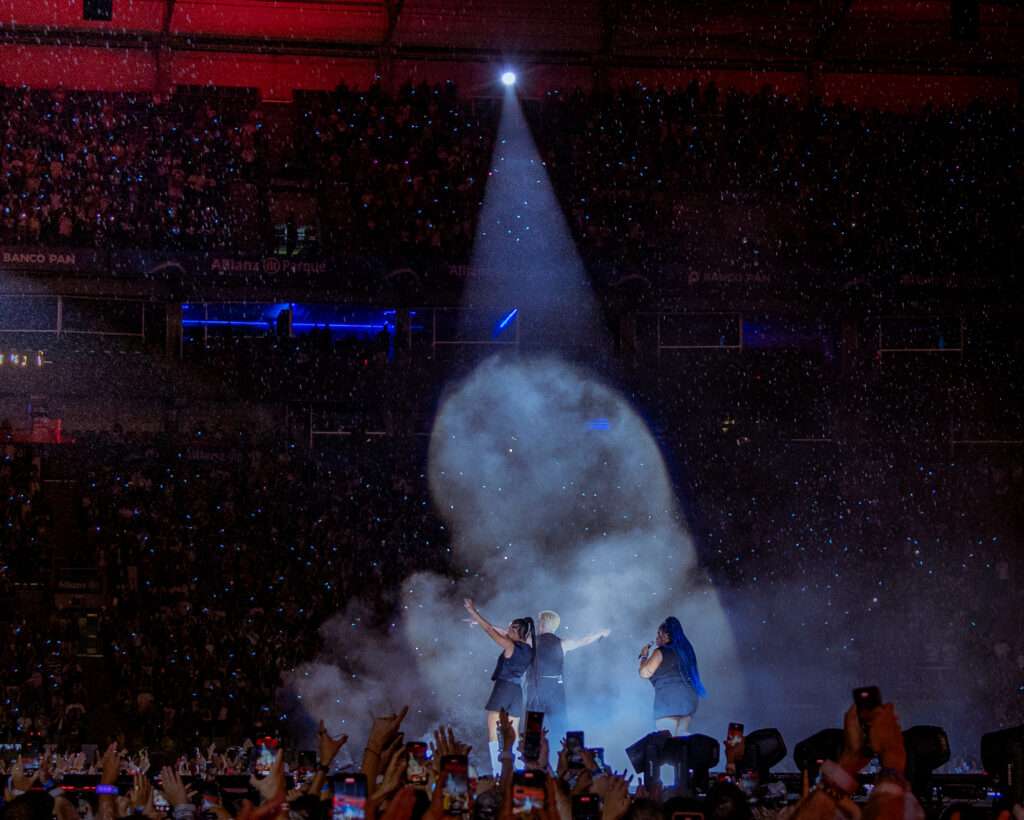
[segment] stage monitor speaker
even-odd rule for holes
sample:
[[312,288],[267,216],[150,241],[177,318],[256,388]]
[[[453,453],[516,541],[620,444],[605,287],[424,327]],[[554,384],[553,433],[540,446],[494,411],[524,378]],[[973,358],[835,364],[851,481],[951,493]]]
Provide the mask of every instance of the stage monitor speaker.
[[973,41],[978,39],[980,23],[980,17],[979,0],[951,0],[951,31],[953,39],[964,41]]
[[113,0],[83,0],[83,19],[94,21],[108,21],[112,20],[112,8]]

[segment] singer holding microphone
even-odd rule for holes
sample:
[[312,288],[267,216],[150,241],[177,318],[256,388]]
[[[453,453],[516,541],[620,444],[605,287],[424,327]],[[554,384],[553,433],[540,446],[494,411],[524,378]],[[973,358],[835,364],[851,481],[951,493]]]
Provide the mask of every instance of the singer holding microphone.
[[656,640],[657,647],[651,652],[652,644],[645,644],[639,655],[639,677],[649,680],[654,687],[655,695],[653,712],[656,728],[660,730],[668,730],[675,736],[688,734],[690,722],[697,710],[699,698],[706,697],[706,691],[700,679],[694,648],[686,636],[678,619],[670,616],[659,627]]

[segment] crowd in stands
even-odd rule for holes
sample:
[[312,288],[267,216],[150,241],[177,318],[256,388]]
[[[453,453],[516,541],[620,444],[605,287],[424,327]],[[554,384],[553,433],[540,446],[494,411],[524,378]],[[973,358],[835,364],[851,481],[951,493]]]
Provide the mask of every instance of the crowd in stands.
[[[262,726],[280,731],[273,703],[282,672],[317,654],[319,625],[355,597],[368,597],[368,622],[390,616],[400,580],[418,569],[444,567],[445,541],[430,511],[418,460],[402,448],[392,453],[387,442],[359,457],[310,461],[289,443],[276,446],[207,434],[188,442],[120,440],[106,436],[79,439],[74,469],[81,477],[81,499],[61,561],[70,566],[95,567],[102,587],[101,634],[103,701],[84,698],[79,660],[83,638],[77,616],[84,603],[32,617],[26,612],[6,612],[1,650],[7,695],[0,709],[0,732],[9,736],[30,735],[47,740],[80,739],[80,723],[120,727],[135,746],[194,745],[201,739],[245,737]],[[7,527],[0,531],[5,583],[21,579],[10,557],[40,546],[33,529]],[[4,497],[39,504],[39,493],[15,474]],[[23,447],[13,449],[13,464],[25,458]],[[36,560],[56,548],[52,537]]]
[[1020,229],[1007,214],[1019,210],[1024,159],[1014,135],[1020,124],[1020,108],[980,104],[958,111],[930,109],[910,114],[855,109],[814,100],[805,106],[767,89],[755,95],[693,85],[684,90],[627,89],[611,95],[549,94],[537,112],[540,142],[582,248],[596,257],[624,255],[639,262],[655,248],[661,262],[683,257],[692,264],[732,262],[735,269],[771,265],[773,261],[870,276],[939,265],[964,270],[988,269],[1002,260],[1010,244],[1021,242]]
[[[236,742],[265,726],[280,730],[274,696],[283,672],[318,655],[318,626],[357,597],[371,604],[370,621],[388,619],[396,605],[400,581],[419,569],[448,572],[448,535],[429,502],[422,438],[394,429],[388,436],[317,439],[315,456],[293,442],[204,431],[175,437],[83,434],[57,451],[6,442],[0,478],[5,525],[0,531],[0,579],[8,604],[0,614],[0,676],[6,695],[0,709],[0,732],[62,741],[80,737],[85,727],[119,727],[135,745],[187,748],[215,740]],[[1015,554],[1024,481],[1019,464],[979,461],[918,463],[864,458],[853,469],[820,452],[808,463],[808,451],[711,443],[702,437],[669,445],[696,468],[682,481],[696,537],[717,584],[742,607],[745,600],[797,591],[812,619],[798,648],[767,628],[760,639],[765,659],[785,655],[798,665],[824,645],[857,668],[868,668],[865,635],[885,635],[886,646],[915,659],[905,669],[884,671],[892,695],[944,703],[966,697],[975,711],[956,714],[966,727],[1010,725],[1023,721],[1024,647],[1013,618],[1021,603]],[[100,599],[91,604],[47,598],[34,614],[19,596],[34,582],[47,594],[60,566],[95,568]],[[71,477],[78,494],[63,500],[38,479],[45,459],[60,459],[59,474]],[[83,609],[100,613],[96,660],[84,661]],[[53,505],[74,503],[56,526]],[[915,627],[906,633],[887,628],[893,618]],[[880,560],[889,570],[883,584],[873,576]],[[932,669],[935,686],[920,681],[920,668]]]
[[393,255],[432,255],[454,260],[464,260],[471,249],[477,213],[482,200],[495,133],[495,105],[459,99],[452,84],[444,87],[405,86],[394,99],[373,90],[368,94],[339,88],[334,94],[301,98],[309,104],[299,111],[299,144],[305,147],[311,171],[318,180],[322,221],[329,246],[336,251]]
[[[733,270],[784,266],[833,271],[850,278],[933,272],[936,266],[966,272],[998,273],[1021,242],[1020,211],[1024,177],[1020,107],[997,103],[903,113],[863,110],[812,100],[806,105],[767,90],[753,95],[693,84],[682,90],[627,88],[608,94],[554,93],[526,102],[528,119],[582,251],[588,259],[640,267],[679,263]],[[179,95],[160,102],[141,96],[2,90],[0,102],[5,137],[0,152],[0,243],[191,248],[231,247],[249,253],[252,221],[261,223],[267,250],[273,232],[265,230],[269,178],[259,104]],[[420,85],[389,95],[377,89],[296,96],[294,133],[277,151],[279,165],[315,187],[318,225],[309,226],[324,252],[467,261],[496,134],[499,104],[459,96],[453,86]],[[228,202],[234,183],[254,183],[242,210]],[[298,252],[295,214],[287,220],[287,253]]]
[[261,122],[258,110],[180,95],[161,103],[146,95],[30,91],[0,88],[0,120],[4,136],[0,148],[0,244],[88,247],[158,247],[202,249],[229,246],[238,239],[229,212],[229,195],[233,181],[251,181],[258,175],[261,153]]
[[[300,339],[237,340],[203,353],[228,390],[256,400],[295,398],[361,407],[368,393],[393,409],[387,436],[311,452],[291,441],[202,430],[178,436],[81,435],[61,453],[74,507],[43,482],[52,450],[13,443],[10,428],[0,426],[0,738],[70,748],[116,740],[143,770],[142,748],[162,753],[190,778],[245,770],[233,747],[262,734],[287,735],[275,698],[283,674],[318,654],[320,624],[357,598],[368,605],[367,628],[380,628],[394,612],[400,581],[421,568],[449,573],[448,537],[429,500],[422,448],[407,421],[431,388],[408,389],[427,369],[387,367],[395,354],[389,337],[352,344],[314,333]],[[815,266],[865,276],[938,268],[997,270],[1020,244],[1024,159],[1021,108],[996,105],[896,114],[695,87],[671,92],[636,88],[605,95],[550,94],[525,106],[540,149],[585,257],[640,266],[667,263]],[[724,407],[677,449],[691,473],[680,479],[703,560],[722,589],[793,592],[814,616],[805,642],[867,664],[863,635],[885,635],[891,650],[921,661],[890,672],[898,692],[983,705],[965,722],[993,726],[1024,723],[1024,645],[1015,616],[1024,602],[1017,576],[1024,475],[1014,460],[859,458],[855,470],[832,455],[796,453],[736,427]],[[260,106],[247,98],[86,94],[0,89],[0,245],[244,250],[270,186]],[[452,86],[298,96],[292,171],[315,182],[321,249],[329,253],[468,259],[497,127],[498,105],[459,98]],[[362,764],[372,787],[368,813],[394,820],[438,812],[440,793],[406,791],[396,716],[376,722]],[[690,809],[647,791],[630,796],[623,777],[594,770],[586,787],[603,800],[603,820],[667,816]],[[246,820],[276,817],[287,800],[292,814],[320,820],[319,775],[304,793],[285,793],[277,769],[256,790],[264,806],[230,808]],[[45,764],[36,777],[9,763],[8,796],[93,768],[107,783],[119,767],[116,750],[99,762],[67,757]],[[839,773],[790,812],[802,820],[854,816]],[[703,807],[722,820],[750,820],[748,795],[723,782]],[[96,578],[94,594],[56,599],[52,583],[64,566],[90,568]],[[655,390],[652,415],[683,417],[693,402],[676,372],[673,399]],[[141,781],[124,804],[97,804],[105,819],[135,813],[157,818]],[[509,772],[474,809],[482,819],[511,813]],[[569,819],[564,770],[551,772],[545,820]],[[172,770],[161,784],[179,820],[196,813]],[[322,733],[319,762],[329,765],[340,744]],[[749,422],[764,397],[749,393],[737,415]],[[776,420],[815,409],[795,390],[805,408],[764,410]],[[256,195],[243,215],[232,202],[239,186]],[[864,814],[886,814],[879,788]],[[460,751],[457,741],[441,733],[437,751]],[[766,639],[764,653],[799,653]],[[98,612],[96,636],[81,615]],[[836,639],[836,622],[853,634]]]

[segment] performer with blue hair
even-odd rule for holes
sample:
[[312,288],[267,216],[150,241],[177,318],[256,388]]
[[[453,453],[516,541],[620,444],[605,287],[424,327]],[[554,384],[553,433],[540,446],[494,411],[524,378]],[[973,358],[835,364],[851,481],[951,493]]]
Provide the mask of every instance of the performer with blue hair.
[[691,720],[697,710],[699,699],[707,694],[699,675],[694,648],[686,636],[678,619],[670,616],[659,627],[656,640],[657,647],[651,653],[652,643],[641,648],[639,673],[642,678],[650,680],[655,690],[654,709],[654,718],[657,729],[671,731],[674,737],[687,734]]

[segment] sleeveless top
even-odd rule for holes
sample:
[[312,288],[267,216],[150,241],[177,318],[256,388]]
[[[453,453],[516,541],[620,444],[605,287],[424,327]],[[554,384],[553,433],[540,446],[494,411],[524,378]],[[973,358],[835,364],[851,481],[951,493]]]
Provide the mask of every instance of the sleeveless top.
[[676,687],[682,684],[692,689],[695,688],[693,683],[683,669],[679,655],[675,650],[668,646],[658,647],[662,654],[662,661],[649,680],[656,691]]
[[504,653],[500,654],[494,672],[490,678],[494,681],[504,681],[519,684],[533,660],[534,650],[524,642],[516,641],[512,656],[506,658]]
[[544,633],[537,636],[536,663],[538,676],[550,678],[561,677],[563,673],[564,655],[562,640],[552,633]]

